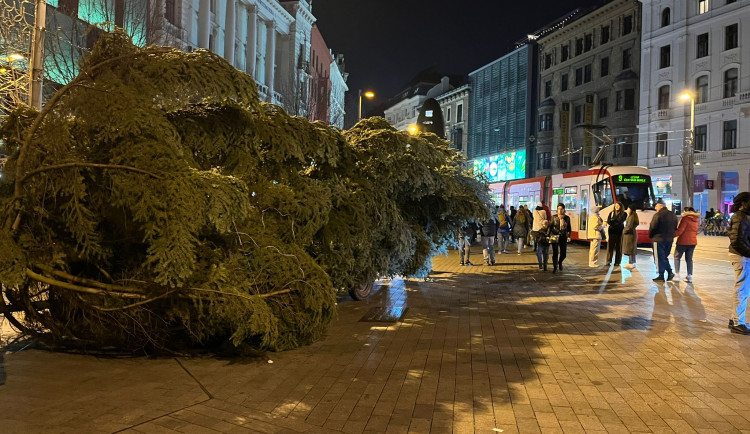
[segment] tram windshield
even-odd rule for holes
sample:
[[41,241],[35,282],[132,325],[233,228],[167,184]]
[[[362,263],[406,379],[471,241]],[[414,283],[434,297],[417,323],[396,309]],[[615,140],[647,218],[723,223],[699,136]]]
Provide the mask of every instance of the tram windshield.
[[614,186],[616,200],[623,203],[624,207],[628,207],[632,204],[636,205],[637,209],[641,210],[654,208],[656,201],[650,176],[641,174],[630,174],[626,175],[616,175],[611,178]]

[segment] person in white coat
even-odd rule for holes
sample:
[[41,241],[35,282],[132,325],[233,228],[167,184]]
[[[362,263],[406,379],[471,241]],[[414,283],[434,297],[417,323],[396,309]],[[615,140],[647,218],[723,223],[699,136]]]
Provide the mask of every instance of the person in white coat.
[[537,240],[536,233],[542,230],[543,226],[543,222],[547,221],[549,226],[549,221],[548,216],[545,210],[541,201],[537,203],[537,205],[532,214],[533,217],[532,222],[532,230],[531,234],[534,241],[535,250],[538,248],[536,240]]
[[590,240],[589,263],[589,267],[598,267],[598,258],[601,246],[602,236],[603,220],[599,214],[600,207],[596,205],[592,207],[592,208],[588,223],[588,237]]

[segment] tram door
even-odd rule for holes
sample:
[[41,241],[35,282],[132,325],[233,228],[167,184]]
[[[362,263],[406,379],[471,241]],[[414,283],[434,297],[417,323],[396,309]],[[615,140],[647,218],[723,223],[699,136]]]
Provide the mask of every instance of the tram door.
[[580,191],[579,202],[578,206],[579,210],[579,216],[577,228],[578,232],[578,240],[584,240],[588,239],[587,232],[587,227],[590,209],[589,185],[580,185]]

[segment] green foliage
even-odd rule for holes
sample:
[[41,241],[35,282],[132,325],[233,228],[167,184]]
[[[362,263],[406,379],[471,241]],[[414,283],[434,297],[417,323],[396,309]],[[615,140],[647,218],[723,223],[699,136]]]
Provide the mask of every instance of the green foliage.
[[348,132],[288,115],[278,107],[259,102],[255,83],[216,55],[203,50],[187,53],[160,47],[136,48],[121,31],[105,35],[81,66],[81,75],[57,94],[41,114],[25,108],[14,111],[0,130],[0,135],[12,153],[0,185],[0,244],[0,281],[6,299],[24,311],[26,331],[75,345],[152,351],[221,342],[278,350],[292,348],[319,339],[335,316],[336,292],[388,275],[427,275],[431,256],[440,250],[466,219],[486,216],[487,188],[463,169],[464,161],[434,135],[413,136],[395,130],[382,119],[364,120]]

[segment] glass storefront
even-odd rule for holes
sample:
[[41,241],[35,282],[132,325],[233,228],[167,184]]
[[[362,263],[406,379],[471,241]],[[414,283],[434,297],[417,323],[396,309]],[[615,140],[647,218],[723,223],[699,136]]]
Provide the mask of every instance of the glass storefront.
[[738,172],[719,172],[721,190],[720,199],[720,210],[724,216],[728,216],[730,213],[730,209],[733,203],[734,198],[739,192],[739,176]]
[[666,204],[667,208],[672,209],[673,203],[674,198],[673,197],[672,189],[673,183],[671,175],[660,175],[658,176],[653,176],[652,179],[653,190],[657,200],[662,199]]

